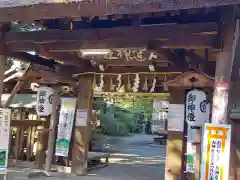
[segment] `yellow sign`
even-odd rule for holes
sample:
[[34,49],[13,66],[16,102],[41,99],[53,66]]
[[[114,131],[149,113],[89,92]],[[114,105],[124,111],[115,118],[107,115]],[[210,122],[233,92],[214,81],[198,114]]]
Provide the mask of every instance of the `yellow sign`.
[[202,146],[202,154],[201,175],[201,179],[199,180],[228,180],[229,166],[230,152],[231,130],[231,125],[215,124],[206,123],[204,127]]

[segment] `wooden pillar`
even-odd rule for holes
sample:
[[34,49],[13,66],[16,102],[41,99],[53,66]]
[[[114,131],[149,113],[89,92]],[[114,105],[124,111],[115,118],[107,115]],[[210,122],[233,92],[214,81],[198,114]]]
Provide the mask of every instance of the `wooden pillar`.
[[31,144],[32,140],[31,142],[32,137],[31,139],[32,135],[32,126],[29,126],[27,130],[27,147],[26,145],[27,149],[27,156],[26,161],[29,161],[31,158],[32,148]]
[[[234,63],[235,53],[236,47],[239,37],[239,19],[235,20],[232,22],[227,22],[223,25],[222,26],[222,34],[223,44],[224,46],[222,51],[218,53],[216,63],[215,82],[213,98],[212,119],[212,123],[228,124],[228,95],[231,79],[233,63]],[[220,83],[226,85],[224,91],[223,89],[219,89],[219,86],[216,86]]]
[[51,169],[52,161],[54,150],[56,138],[56,134],[57,118],[57,102],[59,101],[59,97],[58,92],[60,91],[56,88],[58,87],[54,87],[54,92],[52,100],[52,113],[50,119],[50,125],[49,129],[48,144],[47,150],[46,163],[45,169],[46,171],[50,171]]
[[196,149],[195,166],[196,164],[195,169],[195,180],[199,180],[200,179],[201,163],[201,142],[202,132],[201,128],[197,129],[196,130],[196,140],[195,138]]
[[[168,180],[184,180],[183,177],[183,173],[184,169],[183,165],[184,157],[184,132],[168,131],[167,146],[166,150],[165,179]],[[169,102],[172,104],[184,104],[185,97],[185,93],[183,89],[171,88],[170,89],[170,98]]]
[[[213,98],[212,121],[212,123],[221,124],[227,124],[231,123],[229,116],[229,111],[231,108],[231,104],[229,101],[230,97],[229,96],[229,92],[231,84],[232,70],[236,53],[235,54],[239,38],[239,19],[235,19],[235,12],[233,9],[227,13],[222,14],[225,18],[221,26],[221,35],[223,47],[222,51],[218,53],[216,63],[215,84]],[[231,145],[230,162],[230,167],[229,180],[235,180],[236,169],[234,161],[236,155],[235,150],[234,140],[232,139]],[[216,85],[220,83],[221,84],[226,84],[225,89],[221,89]],[[235,128],[233,126],[233,135]],[[235,96],[231,92],[230,95]]]
[[[0,107],[2,107],[2,95],[4,87],[4,79],[5,65],[6,57],[4,56],[0,56]],[[0,179],[4,179],[4,180],[6,179],[6,175],[0,175]]]
[[80,80],[78,93],[77,102],[77,109],[86,110],[87,110],[87,126],[75,126],[74,131],[73,138],[72,159],[72,173],[79,175],[83,175],[86,174],[87,169],[88,155],[89,137],[91,130],[91,123],[90,125],[92,114],[92,98],[93,94],[92,87],[92,76],[84,76],[80,78]]
[[45,131],[44,133],[43,128],[45,127],[41,126],[38,130],[37,148],[36,157],[36,168],[39,169],[43,169],[44,161],[44,153],[45,155],[44,148],[44,135]]
[[0,56],[0,98],[1,108],[2,106],[2,95],[4,87],[4,81],[3,83],[4,78],[5,66],[6,57],[4,56]]

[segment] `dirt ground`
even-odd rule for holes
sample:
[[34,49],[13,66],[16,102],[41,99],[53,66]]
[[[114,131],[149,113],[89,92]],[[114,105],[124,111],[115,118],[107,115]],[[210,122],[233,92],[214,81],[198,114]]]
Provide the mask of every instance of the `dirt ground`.
[[[145,135],[140,134],[127,137],[106,137],[105,143],[114,148],[118,150],[118,152],[112,154],[109,160],[109,166],[101,169],[97,169],[91,172],[86,176],[77,177],[65,175],[61,175],[53,177],[43,178],[38,178],[38,180],[44,180],[48,179],[55,180],[63,179],[68,180],[105,180],[147,180],[145,179],[154,180],[164,180],[165,151],[165,146],[161,146],[153,141],[153,137],[150,135]],[[26,175],[23,172],[15,170],[10,170],[8,174],[7,180],[21,180],[27,179]]]

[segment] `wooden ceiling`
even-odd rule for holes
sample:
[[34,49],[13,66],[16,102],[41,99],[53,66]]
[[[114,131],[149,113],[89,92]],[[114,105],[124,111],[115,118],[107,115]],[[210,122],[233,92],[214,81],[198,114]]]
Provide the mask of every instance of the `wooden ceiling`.
[[50,19],[66,17],[75,18],[84,17],[88,17],[92,18],[97,16],[100,17],[105,17],[109,15],[130,14],[134,14],[160,12],[182,10],[186,9],[203,8],[208,8],[218,6],[223,6],[227,5],[240,4],[239,0],[234,0],[228,1],[224,0],[220,1],[210,0],[199,0],[195,1],[191,0],[154,0],[148,1],[140,0],[142,1],[130,0],[110,0],[112,1],[104,0],[94,1],[80,0],[63,1],[49,0],[47,2],[44,0],[39,0],[31,1],[27,0],[19,1],[14,1],[0,1],[0,22],[7,22],[13,20],[30,21],[42,19]]
[[110,28],[94,29],[60,30],[51,30],[31,32],[11,32],[7,33],[4,40],[6,44],[16,50],[28,49],[29,51],[37,49],[41,45],[50,52],[55,52],[78,51],[82,49],[117,48],[140,47],[146,47],[150,45],[152,46],[166,48],[175,48],[196,49],[213,48],[216,43],[219,28],[217,23],[195,23],[193,24],[175,24],[141,26],[135,27],[131,26],[127,27],[120,27]]
[[[37,73],[42,74],[40,83],[46,82],[51,84],[68,82],[72,84],[77,81],[77,74],[105,74],[107,80],[111,77],[116,80],[117,74],[123,74],[125,79],[129,76],[133,79],[134,74],[139,73],[148,76],[148,81],[152,82],[153,77],[157,77],[157,87],[163,89],[163,82],[174,78],[181,73],[190,69],[196,69],[214,77],[215,61],[215,54],[216,50],[221,50],[221,43],[219,18],[220,16],[218,8],[207,9],[199,9],[169,12],[160,13],[162,12],[155,13],[128,15],[113,15],[106,14],[105,18],[96,15],[101,12],[96,10],[95,14],[85,17],[81,14],[78,14],[78,18],[64,18],[52,19],[56,14],[49,18],[43,19],[39,9],[35,11],[33,17],[29,16],[30,20],[35,19],[34,23],[39,23],[44,28],[41,30],[26,32],[15,31],[10,27],[7,31],[3,33],[2,40],[4,46],[0,48],[0,54],[28,61],[34,65],[33,68]],[[29,7],[9,8],[12,10],[9,16],[15,16],[14,12],[24,12],[29,13],[33,9],[42,6],[50,9],[54,4],[49,4],[33,5],[29,12]],[[81,51],[91,49],[105,49],[109,50],[111,55],[105,56],[94,55],[92,56],[84,56]],[[188,3],[192,5],[185,7],[194,7],[197,5],[192,1],[181,1],[181,3]],[[87,3],[83,6],[96,6],[96,4]],[[66,8],[73,7],[71,3],[65,4]],[[28,54],[29,51],[35,51],[37,55]],[[170,3],[173,9],[177,7],[174,3]],[[80,13],[89,13],[87,8]],[[57,8],[63,5],[60,3],[56,3]],[[19,15],[19,20],[26,20]],[[25,23],[18,21],[19,26]],[[35,16],[41,17],[39,22]],[[150,70],[149,66],[153,66],[154,70]],[[200,0],[199,7],[203,7]],[[103,1],[99,1],[100,8]],[[66,11],[62,11],[64,17]],[[125,57],[126,53],[131,57]],[[51,11],[55,14],[55,9]],[[147,2],[142,0],[140,3]],[[123,3],[132,3],[127,1]],[[152,8],[153,12],[157,11]]]

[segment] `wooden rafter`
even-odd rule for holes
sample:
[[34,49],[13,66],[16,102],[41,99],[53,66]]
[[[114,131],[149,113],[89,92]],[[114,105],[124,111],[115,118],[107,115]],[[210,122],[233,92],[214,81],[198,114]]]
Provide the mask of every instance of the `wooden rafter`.
[[[206,53],[204,57],[196,54],[194,51],[190,50],[185,50],[184,53],[186,59],[187,57],[190,62],[188,62],[191,66],[191,68],[198,69],[199,71],[203,71],[208,72],[208,75],[214,76],[215,72],[215,71],[216,62],[214,61],[208,61],[208,57],[207,53]],[[207,52],[207,50],[205,51]]]
[[34,50],[39,51],[39,43],[47,50],[51,52],[74,51],[79,51],[79,49],[113,48],[140,47],[147,47],[149,43],[153,42],[157,45],[166,48],[212,48],[218,37],[218,25],[215,23],[199,23],[195,24],[184,24],[156,25],[150,26],[128,27],[105,28],[101,29],[85,29],[69,31],[67,30],[51,30],[36,32],[10,32],[6,33],[5,40],[6,44],[15,51]]
[[[17,53],[6,54],[9,56],[21,59],[25,61],[30,62],[39,67],[36,69],[40,69],[40,67],[48,71],[51,71],[65,76],[67,80],[68,79],[71,80],[71,75],[75,74],[79,74],[88,72],[93,73],[101,73],[100,69],[98,67],[82,66],[77,66],[73,65],[61,64],[54,61],[56,60],[50,59],[45,59],[41,57],[33,55],[28,54],[28,53],[19,52]],[[106,71],[103,72],[106,73],[129,73],[146,72],[146,73],[150,72],[150,70],[148,66],[127,66],[121,67],[111,66],[113,67],[108,67]],[[183,63],[178,64],[180,65],[172,65],[169,67],[162,67],[156,66],[155,69],[156,72],[182,72],[188,70],[188,66],[183,64]],[[177,56],[173,56],[176,57],[175,62],[178,62]],[[203,70],[204,72],[208,74],[208,71]],[[85,62],[89,63],[88,59]],[[209,62],[205,62],[206,64]]]
[[57,1],[52,0],[47,3],[43,0],[35,1],[29,1],[12,1],[6,5],[4,0],[0,2],[0,21],[4,22],[12,20],[25,20],[29,21],[43,19],[50,19],[66,17],[88,17],[101,16],[121,14],[134,14],[154,12],[169,11],[185,9],[198,8],[207,8],[217,6],[221,6],[235,4],[239,4],[239,0],[224,1],[204,0],[192,1],[186,0],[182,1],[178,0],[159,0],[143,1],[127,0],[121,1],[115,0],[109,1],[105,0],[97,1],[84,1],[80,0],[68,1],[68,4],[64,1]]
[[10,96],[8,98],[3,106],[4,108],[8,108],[9,105],[12,99],[21,88],[24,84],[24,82],[20,80],[23,79],[24,79],[27,74],[29,71],[31,67],[31,65],[29,64],[26,69],[22,72],[20,77],[18,77],[19,80],[18,81],[11,92]]

